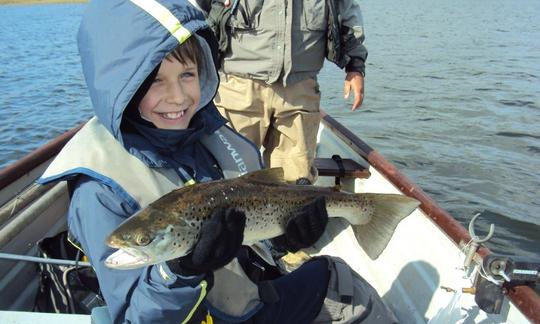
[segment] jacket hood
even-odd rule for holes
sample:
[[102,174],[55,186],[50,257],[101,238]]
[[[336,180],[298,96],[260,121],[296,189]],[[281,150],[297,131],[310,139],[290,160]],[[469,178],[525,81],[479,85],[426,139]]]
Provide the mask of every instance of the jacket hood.
[[97,0],[89,2],[78,32],[78,46],[84,75],[95,114],[100,121],[114,137],[123,143],[120,127],[124,110],[144,80],[165,57],[178,45],[190,37],[197,37],[203,51],[204,63],[200,70],[201,99],[198,109],[210,104],[218,88],[218,77],[211,48],[214,44],[206,31],[207,27],[203,13],[191,3],[185,0]]

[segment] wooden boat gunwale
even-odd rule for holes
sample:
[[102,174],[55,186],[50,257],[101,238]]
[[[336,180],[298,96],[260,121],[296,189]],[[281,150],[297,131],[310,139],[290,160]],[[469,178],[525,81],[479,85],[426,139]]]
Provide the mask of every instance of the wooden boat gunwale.
[[[471,237],[465,227],[461,224],[442,208],[418,186],[396,169],[394,165],[383,157],[380,153],[371,147],[332,117],[326,113],[321,111],[322,123],[332,130],[334,134],[342,140],[367,161],[404,194],[418,199],[421,203],[420,208],[437,226],[443,232],[459,247],[469,243]],[[62,148],[76,133],[83,125],[83,123],[59,136],[10,165],[0,170],[0,191],[8,186],[38,166],[54,157]],[[540,298],[532,288],[525,286],[520,286],[508,291],[507,296],[520,311],[530,320],[534,323],[540,323]],[[480,260],[490,254],[490,250],[481,246],[477,253],[477,259]]]
[[60,135],[42,146],[31,152],[22,158],[0,170],[0,190],[1,190],[32,170],[37,166],[45,162],[58,154],[63,147],[80,129],[84,125],[81,124]]

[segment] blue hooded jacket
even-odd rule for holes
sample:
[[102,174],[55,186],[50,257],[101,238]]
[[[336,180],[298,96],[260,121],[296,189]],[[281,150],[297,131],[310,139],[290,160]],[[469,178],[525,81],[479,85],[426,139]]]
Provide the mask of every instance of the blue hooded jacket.
[[[209,154],[196,139],[202,134],[211,133],[225,123],[212,102],[218,86],[218,78],[209,44],[198,33],[207,27],[202,12],[186,0],[98,0],[89,2],[78,33],[78,44],[84,74],[96,116],[112,135],[132,154],[138,157],[149,167],[187,167],[198,180],[217,177]],[[157,265],[134,270],[113,270],[105,267],[104,261],[114,250],[105,245],[107,235],[123,221],[141,208],[120,189],[109,186],[93,175],[82,172],[71,176],[70,187],[72,191],[71,203],[68,215],[69,230],[79,242],[95,268],[111,317],[115,323],[180,323],[189,318],[202,300],[204,287],[201,283],[202,277],[181,277],[170,272],[166,265]],[[140,131],[130,134],[123,132],[121,127],[124,111],[143,82],[156,67],[180,42],[187,37],[197,37],[203,50],[205,64],[199,70],[201,93],[200,105],[190,125],[196,125],[195,129],[175,132],[135,127]],[[178,143],[182,143],[182,147],[190,152],[191,159],[181,159],[186,154],[176,154]],[[163,147],[156,147],[156,138],[162,140]]]
[[[179,44],[179,40],[151,14],[161,15],[160,7],[174,15],[181,25],[175,26],[177,35],[183,32],[194,34],[199,30],[207,28],[203,13],[185,0],[176,1],[136,0],[97,0],[89,3],[81,23],[78,35],[78,46],[85,78],[95,113],[100,121],[122,144],[123,142],[120,126],[124,110],[139,87],[156,66]],[[210,53],[206,52],[205,67],[200,71],[201,91],[200,108],[211,102],[217,90],[218,82],[217,73]],[[202,42],[203,49],[208,49],[208,43]],[[145,5],[152,8],[141,8],[137,4]],[[145,10],[155,10],[158,12],[149,12]]]

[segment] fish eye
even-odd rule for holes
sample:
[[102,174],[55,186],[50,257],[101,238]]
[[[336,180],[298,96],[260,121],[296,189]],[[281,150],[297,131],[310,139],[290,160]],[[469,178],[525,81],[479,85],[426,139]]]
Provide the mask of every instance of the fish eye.
[[145,246],[149,244],[151,241],[150,237],[147,235],[139,235],[136,237],[136,241],[137,245],[141,246]]

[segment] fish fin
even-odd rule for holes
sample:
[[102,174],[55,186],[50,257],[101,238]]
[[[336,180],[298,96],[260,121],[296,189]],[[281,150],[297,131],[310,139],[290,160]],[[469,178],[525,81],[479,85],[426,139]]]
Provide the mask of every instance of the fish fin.
[[374,209],[372,218],[367,224],[361,225],[352,225],[355,236],[360,245],[372,260],[377,259],[384,250],[392,237],[395,230],[400,221],[411,214],[420,204],[418,200],[410,197],[398,194],[389,194],[365,193],[361,195],[370,195],[373,202]]
[[282,167],[278,167],[274,168],[263,169],[251,172],[241,176],[246,180],[254,182],[275,183],[287,183],[284,179],[284,172]]

